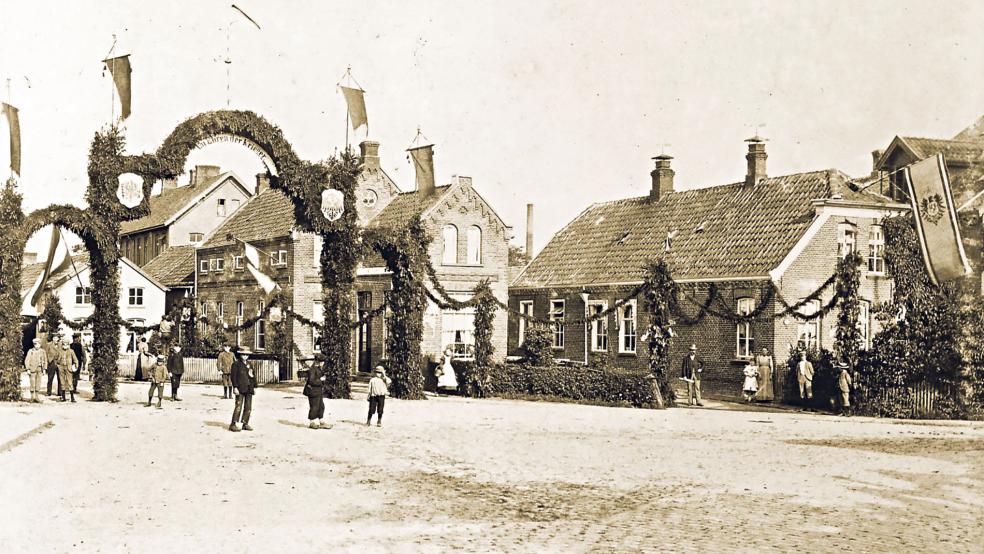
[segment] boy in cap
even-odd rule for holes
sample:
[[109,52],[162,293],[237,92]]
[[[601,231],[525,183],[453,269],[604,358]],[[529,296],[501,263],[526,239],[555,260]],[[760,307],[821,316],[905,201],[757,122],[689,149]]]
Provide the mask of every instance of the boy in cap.
[[46,352],[41,346],[41,340],[36,337],[33,341],[33,346],[28,352],[25,359],[25,368],[28,374],[30,385],[31,402],[40,403],[40,397],[41,375],[48,366],[48,360]]
[[163,354],[156,357],[156,362],[152,367],[148,368],[148,372],[147,376],[150,382],[150,387],[148,395],[148,400],[146,407],[151,407],[155,389],[156,389],[158,399],[157,408],[162,410],[162,402],[164,383],[167,379],[168,373],[166,363],[166,358]]
[[388,385],[392,382],[385,374],[385,369],[381,366],[377,366],[374,371],[374,377],[370,379],[368,396],[369,408],[366,425],[370,425],[373,414],[377,413],[377,426],[381,427],[381,421],[383,414],[385,399],[388,394]]

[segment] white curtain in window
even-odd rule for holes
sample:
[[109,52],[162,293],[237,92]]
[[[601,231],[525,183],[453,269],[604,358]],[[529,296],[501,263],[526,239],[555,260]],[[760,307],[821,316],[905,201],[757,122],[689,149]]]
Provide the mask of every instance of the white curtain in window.
[[443,229],[443,249],[442,262],[445,264],[457,264],[457,253],[458,231],[454,225],[446,225]]
[[476,265],[482,263],[482,230],[477,226],[470,226],[467,232],[467,249],[468,263]]

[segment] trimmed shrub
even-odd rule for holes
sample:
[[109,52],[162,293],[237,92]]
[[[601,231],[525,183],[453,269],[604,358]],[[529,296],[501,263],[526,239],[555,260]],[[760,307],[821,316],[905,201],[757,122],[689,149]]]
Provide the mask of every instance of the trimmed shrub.
[[526,355],[526,360],[529,364],[538,366],[551,364],[553,361],[552,348],[552,333],[548,326],[531,321],[525,330],[523,348]]

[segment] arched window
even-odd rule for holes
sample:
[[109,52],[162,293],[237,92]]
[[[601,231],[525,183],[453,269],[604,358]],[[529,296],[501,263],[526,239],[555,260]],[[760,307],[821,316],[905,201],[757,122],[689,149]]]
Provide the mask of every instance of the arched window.
[[449,224],[444,226],[443,231],[443,247],[442,264],[457,264],[458,262],[457,252],[458,236],[458,230],[456,226]]
[[476,226],[472,226],[468,228],[467,237],[467,256],[468,264],[475,265],[480,265],[482,262],[482,232],[480,227]]

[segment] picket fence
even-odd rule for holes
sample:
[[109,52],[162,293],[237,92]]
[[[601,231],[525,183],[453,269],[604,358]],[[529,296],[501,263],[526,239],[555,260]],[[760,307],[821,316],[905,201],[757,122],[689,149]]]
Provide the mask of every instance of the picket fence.
[[943,396],[942,392],[929,383],[924,382],[908,387],[895,387],[883,389],[875,395],[875,399],[887,405],[893,404],[902,400],[907,404],[906,409],[909,417],[915,418],[931,416],[935,413],[936,403]]
[[[221,382],[221,374],[217,367],[217,360],[213,358],[196,358],[184,357],[184,373],[181,382],[200,383],[216,383]],[[246,362],[253,368],[256,375],[258,384],[267,384],[279,382],[279,362],[271,360],[259,360],[251,359]],[[125,379],[132,379],[135,375],[137,353],[124,353],[119,356],[118,361],[119,376]]]

